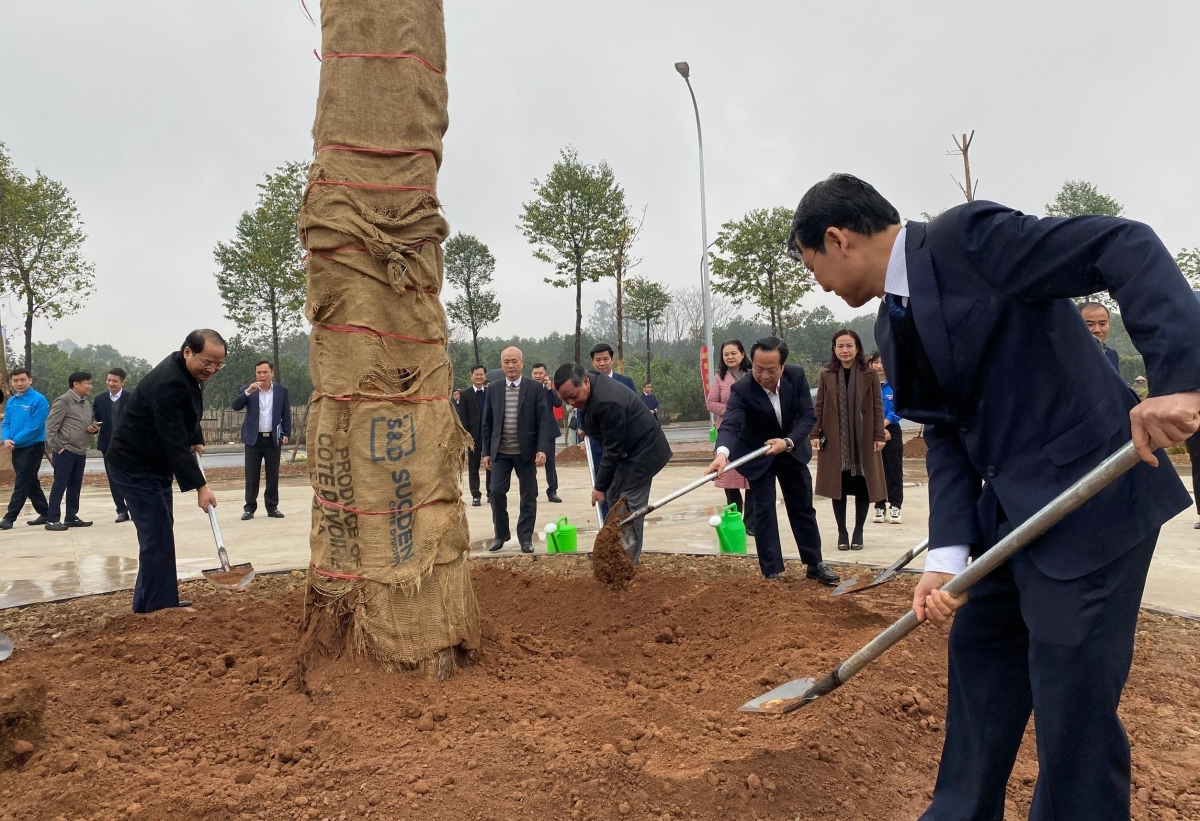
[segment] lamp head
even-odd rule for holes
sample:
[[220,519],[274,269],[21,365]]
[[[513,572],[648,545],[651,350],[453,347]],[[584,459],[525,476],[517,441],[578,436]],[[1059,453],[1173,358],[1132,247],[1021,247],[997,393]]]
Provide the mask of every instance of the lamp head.
[[677,71],[685,80],[689,78],[690,70],[687,62],[678,62],[673,65]]

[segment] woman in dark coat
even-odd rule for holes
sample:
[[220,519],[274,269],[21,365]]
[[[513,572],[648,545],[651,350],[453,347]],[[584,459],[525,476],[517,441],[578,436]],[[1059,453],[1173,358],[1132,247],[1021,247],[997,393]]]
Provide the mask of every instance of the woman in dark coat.
[[[863,528],[871,503],[885,499],[887,495],[881,452],[885,442],[885,430],[881,392],[877,374],[867,365],[859,334],[844,328],[834,335],[830,363],[820,372],[815,403],[816,422],[812,434],[813,451],[819,454],[815,493],[832,498],[835,518],[838,526],[838,550],[858,550],[863,548]],[[855,497],[855,525],[852,536],[847,533],[846,504],[848,496]]]

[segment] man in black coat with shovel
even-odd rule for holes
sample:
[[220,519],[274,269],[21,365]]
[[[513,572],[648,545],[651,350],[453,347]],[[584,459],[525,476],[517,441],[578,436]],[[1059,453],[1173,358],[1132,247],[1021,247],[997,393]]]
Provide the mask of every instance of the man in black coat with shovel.
[[[1002,818],[1006,785],[1031,714],[1036,718],[1039,771],[1029,816],[1034,821],[1130,818],[1130,747],[1116,709],[1130,668],[1141,596],[1160,527],[1191,502],[1164,451],[1200,428],[1200,309],[1169,252],[1146,225],[1111,217],[1040,219],[979,199],[951,209],[928,223],[901,223],[897,210],[865,181],[839,173],[808,190],[797,209],[788,250],[806,266],[825,290],[835,292],[854,308],[883,297],[875,333],[901,416],[925,424],[930,505],[928,558],[912,604],[916,617],[942,625],[958,610],[950,636],[945,743],[927,821]],[[1028,520],[1131,439],[1143,459],[974,586],[968,600],[939,589],[968,563]],[[1115,299],[1147,368],[1152,396],[1139,404],[1093,340],[1071,299],[1106,290]]]
[[[595,372],[586,372],[580,366],[568,363],[559,367],[555,374],[554,385],[561,399],[582,412],[580,428],[600,441],[603,456],[597,468],[592,498],[593,503],[607,502],[610,508],[624,495],[631,510],[635,511],[648,504],[653,477],[670,461],[671,450],[663,430],[638,394],[612,379]],[[644,516],[632,523],[636,534],[636,546],[631,559],[636,566],[641,555]]]

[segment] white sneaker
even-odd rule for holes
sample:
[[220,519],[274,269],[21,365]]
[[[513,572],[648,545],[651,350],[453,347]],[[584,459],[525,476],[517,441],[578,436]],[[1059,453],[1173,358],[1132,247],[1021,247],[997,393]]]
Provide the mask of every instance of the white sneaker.
[[893,506],[890,509],[889,522],[892,524],[901,524],[902,522],[901,509],[897,507]]
[[885,523],[885,509],[881,507],[875,507],[874,523]]

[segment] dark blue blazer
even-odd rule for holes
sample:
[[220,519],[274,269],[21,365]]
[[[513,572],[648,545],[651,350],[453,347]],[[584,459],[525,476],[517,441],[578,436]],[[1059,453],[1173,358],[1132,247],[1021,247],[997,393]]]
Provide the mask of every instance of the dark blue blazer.
[[[245,392],[249,385],[243,387],[230,405],[234,411],[245,409],[246,413],[241,430],[241,440],[244,445],[253,445],[259,440],[259,431],[258,420],[260,391],[247,396]],[[292,431],[289,395],[285,386],[275,382],[272,387],[273,398],[272,411],[272,443],[278,447],[281,442],[281,436],[290,438]]]
[[618,373],[614,373],[612,377],[613,379],[629,388],[631,391],[638,392],[633,379],[629,376]]
[[101,424],[97,439],[97,448],[102,454],[107,451],[115,430],[132,400],[132,392],[124,388],[120,397],[115,403],[110,397],[109,391],[105,390],[93,400],[93,419]]
[[[1138,399],[1106,361],[1071,300],[1107,289],[1119,304],[1126,327],[1145,361],[1152,396],[1200,389],[1200,307],[1167,249],[1148,226],[1108,216],[1040,220],[984,200],[951,209],[928,224],[908,222],[905,249],[913,319],[946,401],[941,409],[905,407],[915,374],[900,370],[893,321],[884,305],[876,325],[876,339],[896,394],[898,414],[926,425],[930,487],[930,548],[969,543],[974,554],[996,542],[997,503],[1016,527],[1131,438],[1129,412]],[[1062,521],[1028,549],[1034,565],[1051,578],[1076,579],[1114,560],[1189,505],[1189,495],[1161,449],[1158,470],[1141,463]]]
[[816,420],[811,392],[803,367],[786,363],[778,386],[783,422],[780,426],[766,392],[752,377],[738,379],[731,389],[716,444],[729,449],[731,462],[758,448],[773,438],[791,438],[794,450],[771,457],[759,457],[736,470],[749,481],[763,476],[776,459],[793,459],[806,464],[812,459],[809,437]]
[[1101,343],[1105,358],[1118,374],[1120,374],[1120,358],[1118,352]]

